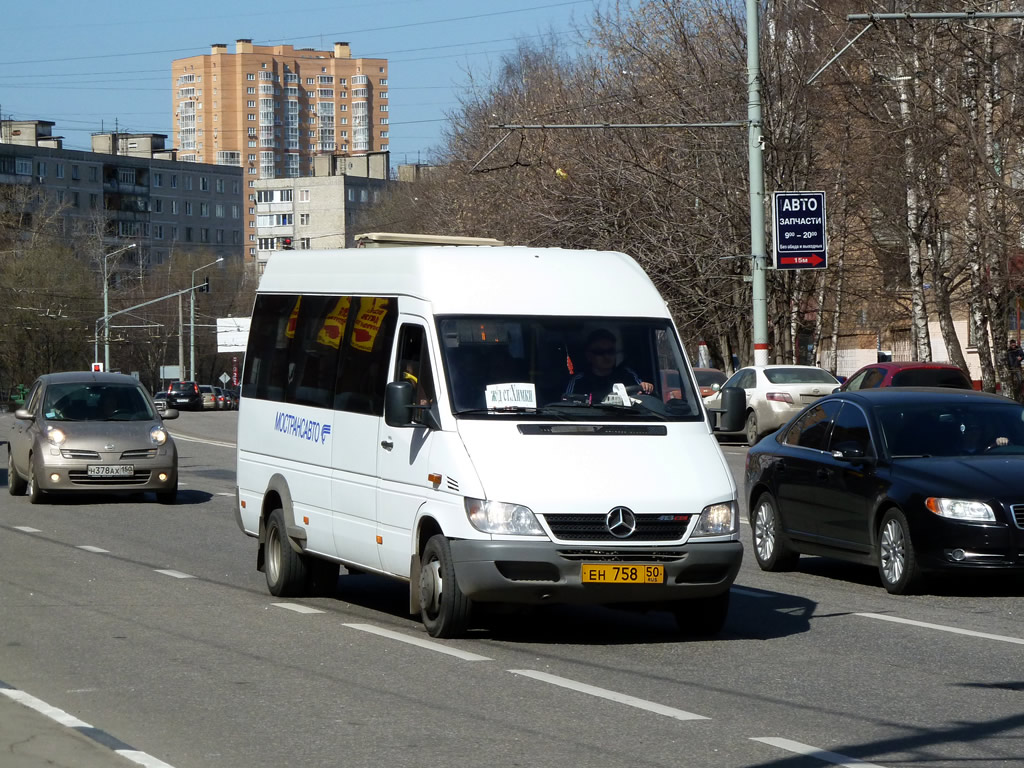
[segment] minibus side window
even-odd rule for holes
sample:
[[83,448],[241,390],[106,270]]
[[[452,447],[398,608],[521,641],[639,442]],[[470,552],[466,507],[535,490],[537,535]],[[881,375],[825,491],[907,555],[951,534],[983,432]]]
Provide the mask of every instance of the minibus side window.
[[294,404],[328,408],[332,406],[334,381],[336,375],[340,344],[345,332],[345,327],[350,301],[349,297],[305,295],[302,299],[296,322],[286,330],[286,336],[290,336],[288,348],[285,401]]
[[396,297],[353,297],[349,313],[350,317],[340,352],[341,360],[334,391],[334,409],[379,416],[383,414],[384,393],[388,379],[390,359],[395,337],[398,302]]
[[302,297],[294,295],[258,295],[254,307],[245,362],[243,381],[245,396],[278,402],[284,402],[290,332],[293,337]]

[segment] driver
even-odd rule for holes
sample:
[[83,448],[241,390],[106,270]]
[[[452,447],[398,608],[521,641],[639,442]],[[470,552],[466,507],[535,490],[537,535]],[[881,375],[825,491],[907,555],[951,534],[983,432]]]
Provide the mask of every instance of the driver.
[[998,436],[992,442],[985,436],[985,431],[977,420],[972,418],[966,418],[961,426],[963,437],[964,453],[971,455],[981,454],[993,448],[1007,445],[1010,441],[1004,436]]
[[611,392],[614,384],[621,383],[627,386],[638,386],[643,393],[650,394],[655,389],[652,383],[643,381],[637,373],[628,367],[616,364],[618,354],[616,337],[611,331],[602,328],[594,331],[589,335],[585,346],[587,363],[587,370],[572,376],[567,385],[564,395],[583,394],[590,394],[592,402],[599,403]]

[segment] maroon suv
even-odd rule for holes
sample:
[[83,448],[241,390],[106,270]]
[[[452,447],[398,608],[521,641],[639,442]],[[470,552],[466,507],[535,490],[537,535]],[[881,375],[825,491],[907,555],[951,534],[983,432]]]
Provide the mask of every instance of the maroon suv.
[[956,365],[941,363],[919,362],[887,362],[867,365],[858,370],[847,379],[839,389],[843,391],[895,386],[900,387],[937,387],[963,389],[974,389],[971,380],[963,370]]

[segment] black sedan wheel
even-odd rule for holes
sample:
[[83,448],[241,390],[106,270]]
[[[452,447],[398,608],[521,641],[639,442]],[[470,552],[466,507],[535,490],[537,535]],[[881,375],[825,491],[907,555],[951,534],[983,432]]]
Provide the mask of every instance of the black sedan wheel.
[[890,509],[884,516],[879,533],[878,552],[878,569],[883,584],[888,592],[894,594],[910,594],[920,581],[920,572],[910,535],[908,523],[904,514],[896,509]]
[[782,538],[780,521],[776,502],[770,493],[764,493],[758,498],[751,523],[754,555],[762,570],[773,572],[792,570],[796,565],[800,554],[790,550]]

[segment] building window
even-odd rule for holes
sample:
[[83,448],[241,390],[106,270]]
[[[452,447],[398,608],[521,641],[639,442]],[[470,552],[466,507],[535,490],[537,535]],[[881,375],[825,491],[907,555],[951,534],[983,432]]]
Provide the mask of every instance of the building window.
[[216,192],[221,193],[225,193],[225,184],[224,179],[217,178],[215,182]]
[[237,204],[233,204],[231,209],[232,213],[232,219],[236,219],[240,218],[240,209]]
[[64,163],[56,163],[56,179],[64,179]]
[[189,174],[184,177],[184,189],[187,191],[192,191],[193,187],[192,177]]
[[155,213],[162,213],[162,202],[163,202],[161,198],[153,198],[153,209]]
[[279,191],[279,195],[278,199],[282,202],[291,202],[293,199],[293,189],[283,189]]
[[254,109],[255,109],[257,105],[255,100],[248,100],[247,103],[247,108]]
[[247,76],[247,80],[254,80],[257,78],[256,77],[255,73],[247,73],[246,78]]
[[185,242],[192,242],[193,236],[192,227],[184,227],[184,238]]
[[89,181],[94,182],[98,181],[98,167],[94,166],[90,166],[89,171]]
[[379,79],[379,85],[383,86],[387,86],[388,82],[387,78],[383,78]]
[[136,172],[134,168],[118,168],[118,182],[125,184],[135,184],[136,176]]
[[299,213],[299,225],[308,225],[310,220],[310,213]]
[[389,110],[389,105],[385,104],[381,104],[379,108],[379,111],[384,112],[388,112]]
[[171,183],[170,184],[171,188],[177,188],[177,176],[176,174],[172,174],[170,179]]
[[178,215],[179,211],[179,200],[171,200],[171,215]]
[[209,191],[209,182],[208,178],[204,176],[199,176],[199,185],[200,191]]
[[98,194],[90,194],[90,209],[98,209]]
[[225,214],[225,207],[223,203],[219,203],[215,205],[215,216],[218,218],[223,218]]
[[306,237],[307,238],[300,238],[298,242],[299,244],[299,249],[304,250],[310,250],[310,238]]
[[299,189],[299,202],[310,202],[310,189]]
[[162,173],[154,172],[152,176],[153,182],[154,187],[162,187]]

